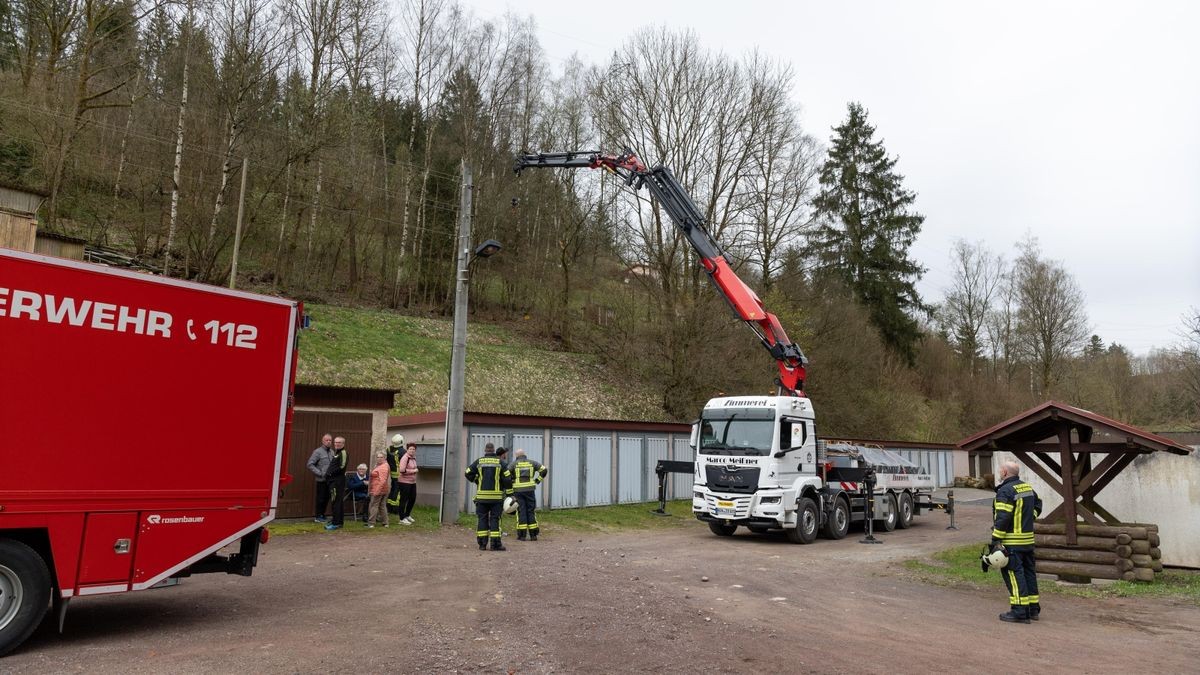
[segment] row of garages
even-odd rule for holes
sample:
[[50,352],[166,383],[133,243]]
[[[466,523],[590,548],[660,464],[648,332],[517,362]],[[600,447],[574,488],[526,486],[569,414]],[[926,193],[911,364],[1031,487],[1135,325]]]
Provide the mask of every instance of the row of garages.
[[[524,451],[550,468],[548,479],[543,483],[538,501],[551,509],[658,501],[658,480],[655,469],[659,460],[694,461],[694,453],[689,444],[690,428],[687,424],[578,419],[475,413],[467,413],[463,418],[468,440],[466,463],[482,456],[486,443]],[[423,415],[389,418],[389,434],[400,433],[418,444],[418,463],[422,470],[417,492],[421,503],[437,504],[440,495],[445,417],[441,412]],[[965,470],[965,455],[957,460],[953,445],[886,441],[853,441],[875,443],[896,452],[931,472],[939,486],[952,486],[955,472]],[[690,498],[693,480],[690,474],[670,474],[667,483],[667,499]],[[474,487],[469,486],[462,507],[469,510]]]
[[[685,424],[472,413],[463,416],[467,434],[466,463],[482,455],[485,443],[521,450],[550,467],[549,477],[542,486],[538,503],[553,508],[652,502],[658,500],[658,479],[654,471],[659,460],[694,461],[693,452],[689,445],[690,427]],[[442,488],[445,417],[443,412],[388,418],[387,411],[393,404],[395,391],[298,385],[292,433],[292,449],[288,469],[294,481],[282,491],[280,518],[312,517],[314,478],[304,465],[325,432],[346,437],[351,467],[368,462],[373,450],[385,448],[391,435],[399,433],[418,444],[418,499],[423,504],[438,505]],[[943,444],[922,444],[892,441],[869,441],[894,451],[932,472],[940,486],[951,486],[955,475],[966,475],[965,454]],[[686,474],[670,474],[667,484],[667,499],[685,499],[691,495],[692,477]],[[462,508],[471,510],[469,486]],[[461,481],[462,467],[447,478]]]

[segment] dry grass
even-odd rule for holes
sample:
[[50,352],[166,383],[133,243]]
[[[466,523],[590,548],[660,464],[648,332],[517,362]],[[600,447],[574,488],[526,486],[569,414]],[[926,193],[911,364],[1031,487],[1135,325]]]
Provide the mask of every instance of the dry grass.
[[[302,383],[398,389],[394,414],[410,414],[444,409],[447,388],[452,328],[451,322],[400,315],[393,312],[306,304],[306,310],[312,317],[312,328],[302,334],[297,378]],[[666,420],[657,395],[644,386],[622,380],[603,367],[593,355],[552,351],[539,347],[496,325],[479,324],[469,327],[467,362],[466,405],[468,411],[613,419]]]

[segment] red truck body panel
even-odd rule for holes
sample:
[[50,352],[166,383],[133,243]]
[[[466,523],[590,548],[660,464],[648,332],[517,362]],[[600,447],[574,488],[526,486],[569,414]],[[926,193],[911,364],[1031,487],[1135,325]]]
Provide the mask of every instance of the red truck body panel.
[[53,556],[53,572],[63,597],[148,588],[272,520],[287,464],[299,305],[295,302],[81,263],[0,249],[0,536],[11,529],[46,533]]

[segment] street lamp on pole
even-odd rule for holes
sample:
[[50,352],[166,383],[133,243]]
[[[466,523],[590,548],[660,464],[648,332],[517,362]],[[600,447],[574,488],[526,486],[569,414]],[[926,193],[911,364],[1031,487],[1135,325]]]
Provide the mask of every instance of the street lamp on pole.
[[490,239],[472,248],[470,244],[472,183],[470,173],[464,163],[458,253],[456,271],[456,283],[452,355],[446,417],[444,452],[442,468],[442,484],[439,519],[443,525],[456,522],[463,500],[461,493],[463,482],[459,475],[463,468],[462,454],[464,449],[463,428],[465,376],[469,266],[476,258],[490,257],[501,250],[502,246],[498,241]]

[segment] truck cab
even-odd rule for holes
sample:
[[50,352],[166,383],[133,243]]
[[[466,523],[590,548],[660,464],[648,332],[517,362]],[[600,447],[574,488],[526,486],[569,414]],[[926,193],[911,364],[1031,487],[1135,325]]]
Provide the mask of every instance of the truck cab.
[[722,397],[708,401],[699,420],[693,427],[692,444],[696,449],[693,512],[700,519],[725,530],[731,524],[748,526],[755,531],[776,527],[788,529],[798,525],[797,502],[805,494],[818,494],[824,483],[819,474],[813,406],[808,398],[793,396],[760,396],[756,397]]

